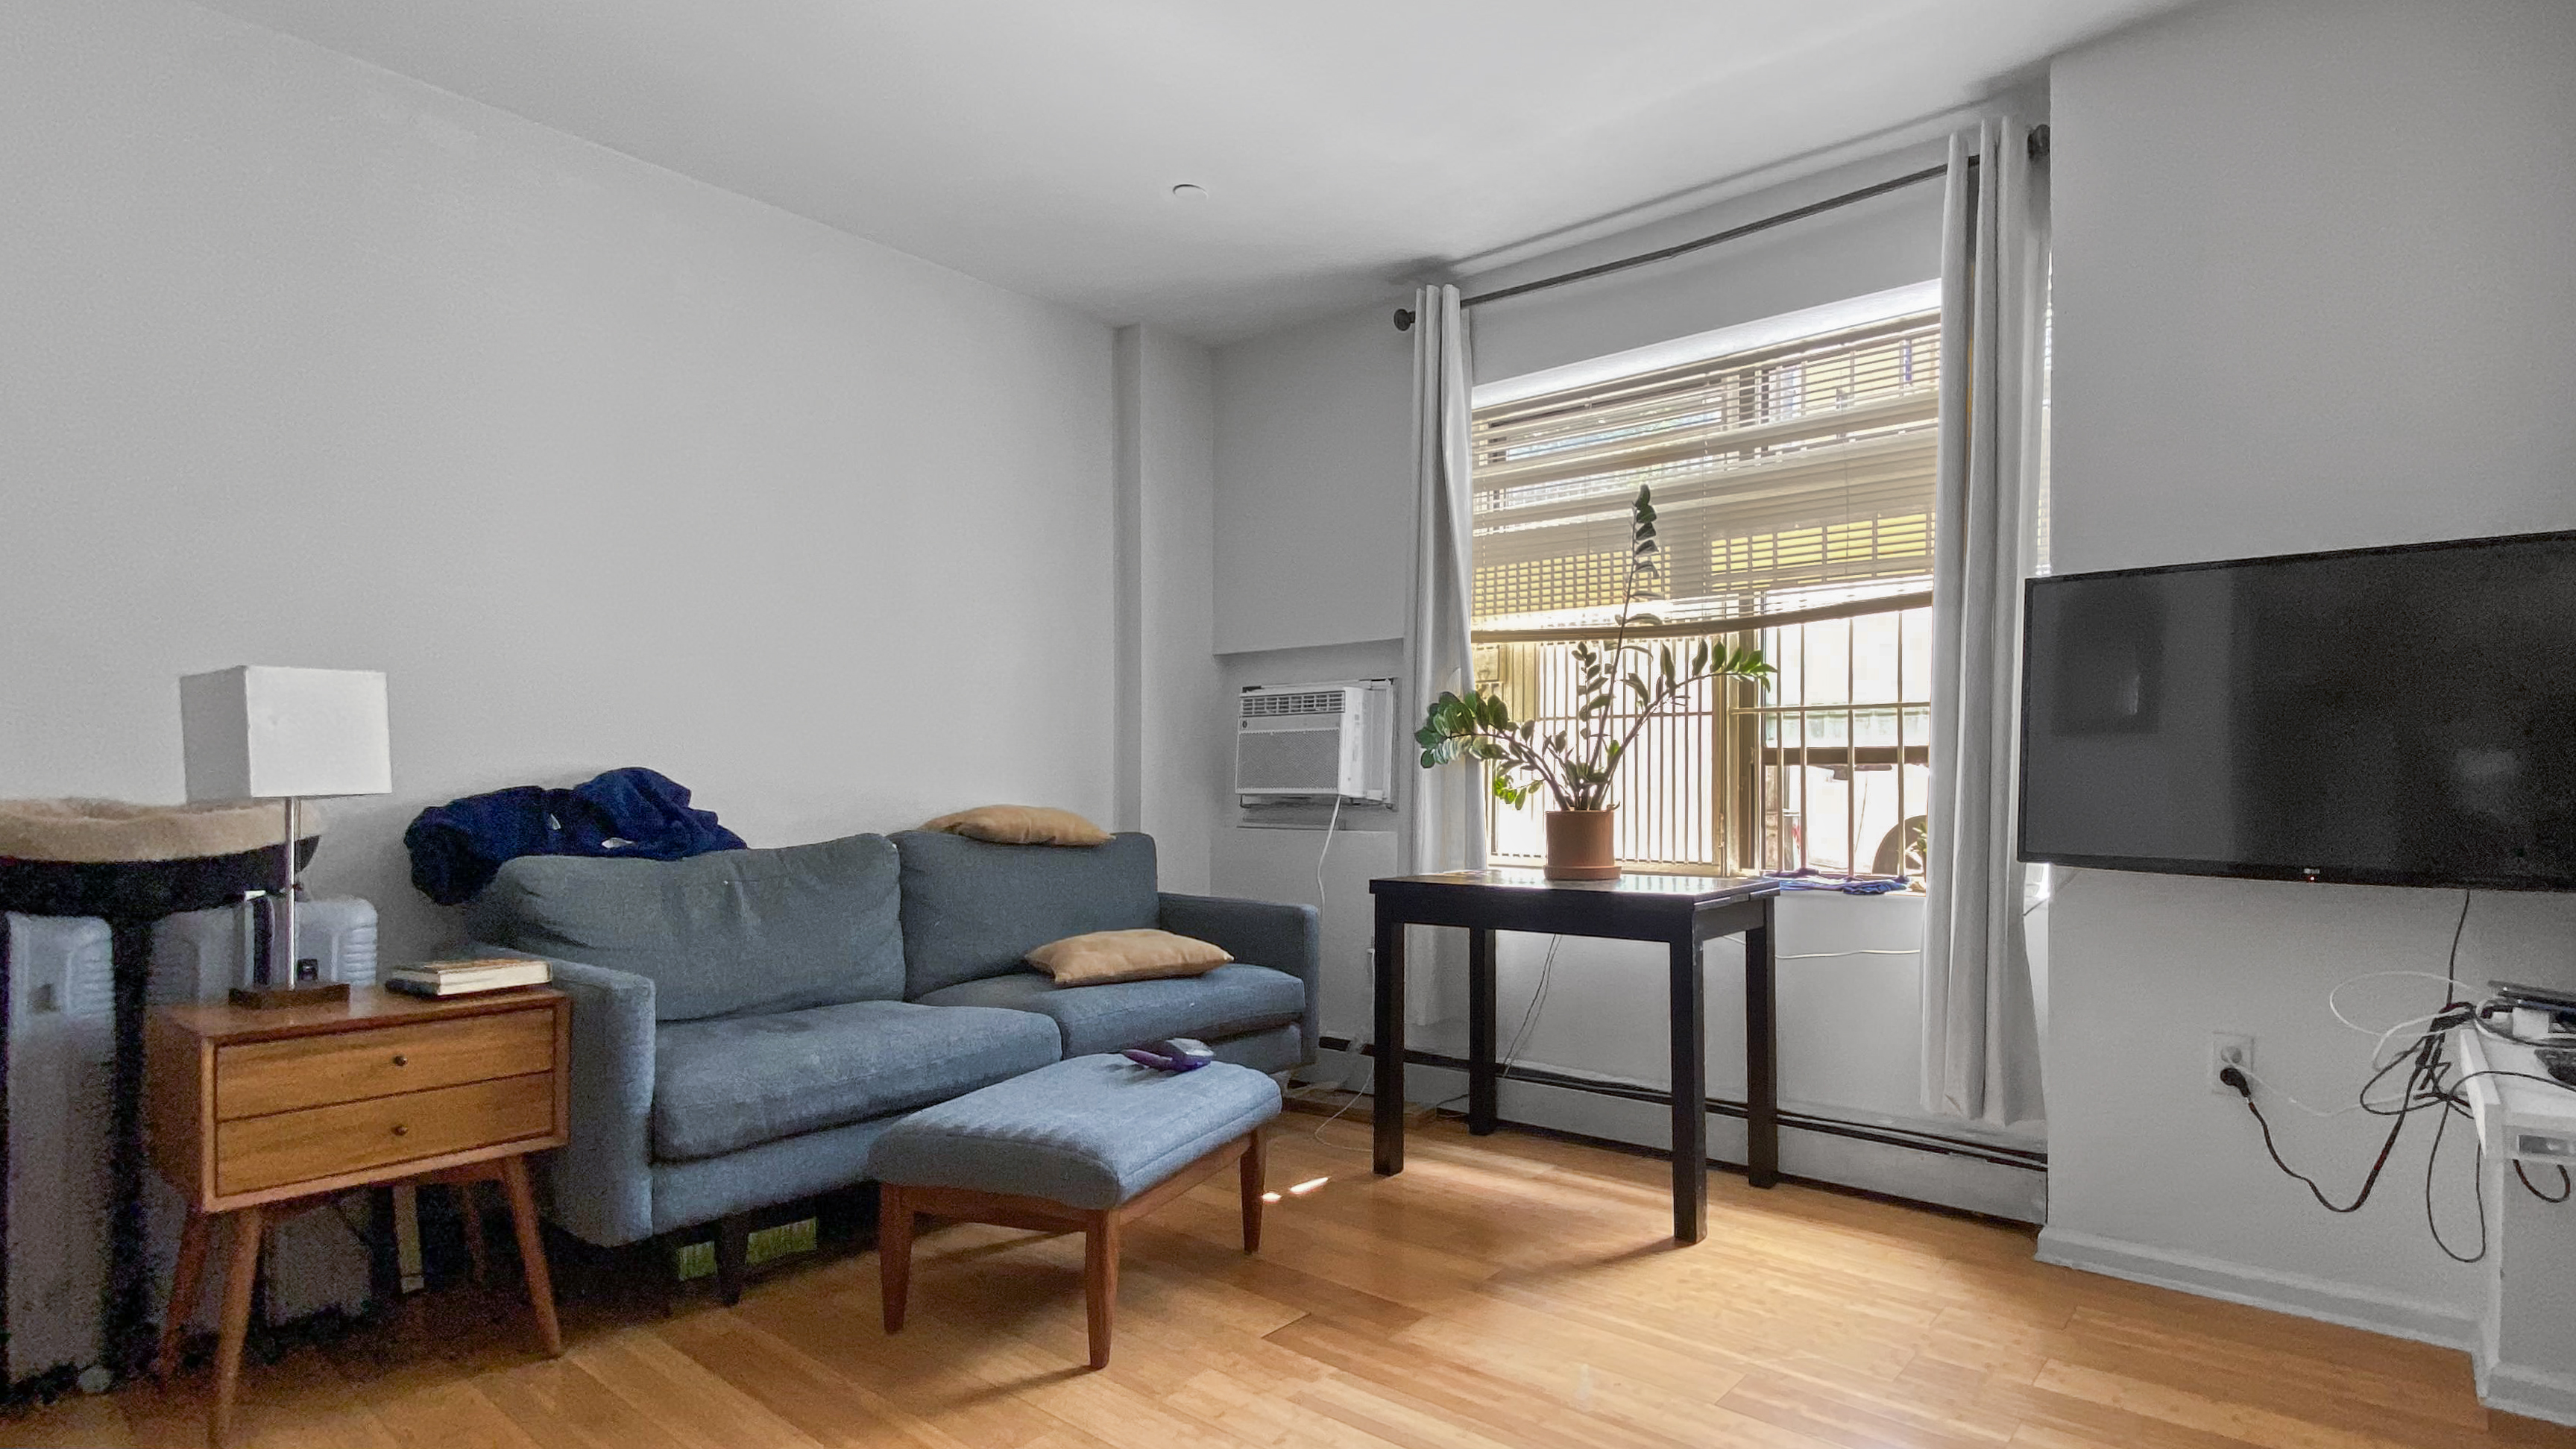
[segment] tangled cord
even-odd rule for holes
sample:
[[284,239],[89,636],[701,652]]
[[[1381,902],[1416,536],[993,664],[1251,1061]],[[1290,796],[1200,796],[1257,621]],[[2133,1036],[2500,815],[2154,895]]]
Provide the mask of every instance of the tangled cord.
[[[2490,1249],[2484,1188],[2484,1143],[2474,1139],[2472,1190],[2478,1218],[2477,1250],[2460,1252],[2445,1238],[2435,1205],[2435,1176],[2450,1120],[2474,1116],[2464,1087],[2479,1077],[2528,1079],[2564,1089],[2569,1085],[2535,1073],[2489,1068],[2456,1076],[2443,1048],[2449,1033],[2464,1026],[2516,1040],[2487,1022],[2488,1007],[2462,999],[2455,971],[2474,892],[2464,891],[2443,972],[2390,971],[2369,973],[2339,984],[2328,996],[2328,1009],[2342,1025],[2378,1038],[2372,1052],[2373,1070],[2361,1085],[2352,1104],[2329,1111],[2311,1107],[2265,1084],[2267,1089],[2309,1114],[2325,1118],[2355,1111],[2390,1119],[2390,1127],[2351,1201],[2337,1204],[2317,1180],[2289,1165],[2278,1148],[2270,1121],[2255,1098],[2254,1087],[2261,1079],[2234,1065],[2220,1072],[2220,1080],[2238,1092],[2257,1123],[2267,1155],[2280,1171],[2305,1186],[2319,1206],[2336,1215],[2357,1212],[2371,1197],[2413,1115],[2428,1108],[2436,1112],[2433,1138],[2426,1159],[2423,1193],[2425,1221],[2436,1244],[2446,1256],[2465,1264],[2483,1260]],[[2437,1012],[2377,1031],[2345,1015],[2337,998],[2345,988],[2364,980],[2414,975],[2443,982],[2445,1001]],[[2542,1202],[2563,1203],[2576,1196],[2576,1181],[2562,1165],[2558,1195],[2544,1193],[2517,1160],[2514,1173],[2525,1189]],[[2373,1099],[2372,1095],[2401,1065],[2407,1067],[2402,1087],[2393,1098]],[[2406,1047],[2381,1059],[2392,1039],[2409,1030],[2417,1033]]]

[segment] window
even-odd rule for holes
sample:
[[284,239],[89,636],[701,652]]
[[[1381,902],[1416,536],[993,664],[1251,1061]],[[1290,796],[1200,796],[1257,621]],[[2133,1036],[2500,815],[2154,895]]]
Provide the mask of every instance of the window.
[[[1649,725],[1625,763],[1617,789],[1619,855],[1634,864],[1719,872],[1800,868],[1919,873],[1929,780],[1930,583],[1936,462],[1939,319],[1933,288],[1922,286],[1807,315],[1808,327],[1756,324],[1707,338],[1697,358],[1678,344],[1633,372],[1576,378],[1544,392],[1509,386],[1474,409],[1474,608],[1479,682],[1504,694],[1516,717],[1570,723],[1575,643],[1605,638],[1626,578],[1628,507],[1640,483],[1653,486],[1664,561],[1643,642],[1713,636],[1757,645],[1779,673],[1767,687],[1712,681]],[[1522,809],[1491,804],[1490,849],[1499,860],[1536,860],[1542,850],[1541,798]]]

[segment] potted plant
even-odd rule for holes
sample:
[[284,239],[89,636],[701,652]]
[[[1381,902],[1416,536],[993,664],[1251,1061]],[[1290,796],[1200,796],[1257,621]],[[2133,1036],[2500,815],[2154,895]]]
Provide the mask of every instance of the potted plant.
[[1755,649],[1736,650],[1702,637],[1681,654],[1668,642],[1652,648],[1629,640],[1629,630],[1662,622],[1635,607],[1661,567],[1650,488],[1641,485],[1632,506],[1632,545],[1620,609],[1606,650],[1586,640],[1572,650],[1577,672],[1573,725],[1541,735],[1535,720],[1514,721],[1501,695],[1478,687],[1463,697],[1445,691],[1430,705],[1416,738],[1426,770],[1463,758],[1488,764],[1493,795],[1511,806],[1522,806],[1543,786],[1555,804],[1546,814],[1546,877],[1561,880],[1613,879],[1620,874],[1613,845],[1611,788],[1621,762],[1646,722],[1701,680],[1726,677],[1760,679],[1774,672]]

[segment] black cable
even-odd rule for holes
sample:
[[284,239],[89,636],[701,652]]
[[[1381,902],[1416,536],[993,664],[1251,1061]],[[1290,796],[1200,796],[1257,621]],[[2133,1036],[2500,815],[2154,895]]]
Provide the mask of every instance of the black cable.
[[2469,1115],[2465,1109],[2445,1097],[2436,1119],[2436,1132],[2427,1160],[2424,1177],[2424,1210],[2428,1229],[2439,1250],[2456,1262],[2473,1264],[2483,1260],[2488,1250],[2487,1231],[2483,1195],[2483,1142],[2477,1142],[2472,1167],[2472,1183],[2478,1223],[2478,1248],[2473,1255],[2464,1255],[2452,1248],[2443,1237],[2434,1208],[2434,1184],[2439,1153],[2448,1123],[2454,1114]]
[[2338,1206],[2316,1180],[2290,1166],[2278,1151],[2269,1122],[2254,1099],[2244,1075],[2231,1066],[2221,1078],[2243,1094],[2246,1106],[2258,1124],[2268,1156],[2283,1173],[2306,1186],[2320,1206],[2335,1214],[2347,1214],[2358,1211],[2369,1199],[2415,1106],[2416,1087],[2423,1076],[2426,1060],[2438,1048],[2439,1036],[2428,1033],[2415,1050],[2416,1069],[2409,1074],[2404,1103],[2393,1115],[2394,1120],[2365,1179],[2351,1203]]
[[2566,1166],[2557,1166],[2562,1186],[2558,1195],[2554,1197],[2544,1193],[2528,1178],[2523,1162],[2517,1161],[2513,1165],[2516,1176],[2534,1197],[2545,1203],[2560,1204],[2567,1202],[2571,1196],[2576,1196],[2576,1179],[2572,1179]]
[[[2477,1138],[2471,1166],[2473,1199],[2479,1224],[2476,1253],[2461,1254],[2444,1238],[2436,1210],[2435,1185],[2440,1153],[2452,1116],[2474,1117],[2463,1088],[2478,1077],[2516,1077],[2576,1091],[2576,1085],[2528,1072],[2484,1068],[2450,1080],[2452,1066],[2443,1053],[2448,1033],[2465,1025],[2510,1038],[2485,1022],[2488,1007],[2456,998],[2458,958],[2475,893],[2465,889],[2446,957],[2444,1003],[2411,1046],[2374,1067],[2355,1095],[2362,1111],[2390,1119],[2390,1126],[2364,1179],[2349,1204],[2336,1204],[2317,1180],[2290,1166],[2279,1150],[2269,1121],[2254,1098],[2251,1080],[2236,1067],[2222,1070],[2219,1080],[2238,1091],[2258,1125],[2266,1153],[2279,1171],[2306,1187],[2319,1205],[2333,1214],[2353,1214],[2368,1202],[2413,1114],[2428,1107],[2437,1111],[2435,1133],[2426,1158],[2423,1194],[2425,1222],[2437,1246],[2447,1257],[2464,1264],[2482,1261],[2491,1248],[2484,1195],[2484,1141]],[[2576,1197],[2576,1177],[2561,1165],[2561,1192],[2554,1198],[2540,1191],[2517,1160],[2514,1171],[2524,1187],[2543,1202],[2562,1203]],[[2409,1064],[2403,1087],[2394,1103],[2374,1104],[2370,1093],[2402,1064]]]
[[2462,906],[2457,920],[2446,963],[2446,997],[2450,988],[2459,984],[2456,975],[2458,952],[2474,893],[2472,889],[2464,889]]

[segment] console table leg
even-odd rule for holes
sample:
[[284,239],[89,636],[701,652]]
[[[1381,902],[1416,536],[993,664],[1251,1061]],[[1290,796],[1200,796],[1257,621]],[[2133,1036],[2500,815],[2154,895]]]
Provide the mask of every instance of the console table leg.
[[1377,1175],[1394,1175],[1403,1171],[1404,1143],[1405,962],[1404,957],[1404,926],[1381,904],[1377,910],[1375,929],[1375,1053],[1373,1083],[1373,1167]]
[[1469,1083],[1467,1125],[1471,1135],[1486,1135],[1495,1131],[1498,1121],[1498,1065],[1496,1057],[1496,980],[1494,956],[1494,931],[1483,928],[1469,929]]
[[1671,1159],[1674,1200],[1674,1238],[1685,1245],[1700,1242],[1706,1235],[1707,1189],[1707,1143],[1705,1073],[1705,1004],[1701,963],[1701,939],[1695,930],[1669,943],[1672,1084],[1671,1113]]
[[1767,1189],[1778,1182],[1779,1145],[1776,1036],[1776,965],[1771,898],[1761,901],[1761,924],[1744,932],[1744,957],[1747,1094],[1747,1176],[1750,1186]]

